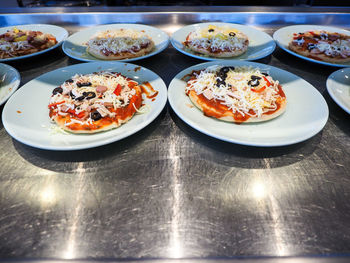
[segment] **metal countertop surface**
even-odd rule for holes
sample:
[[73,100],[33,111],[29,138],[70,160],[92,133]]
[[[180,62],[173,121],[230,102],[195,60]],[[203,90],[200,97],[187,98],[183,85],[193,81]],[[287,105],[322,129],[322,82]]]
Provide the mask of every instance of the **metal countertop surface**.
[[[284,147],[250,147],[224,142],[205,135],[190,127],[177,117],[168,104],[159,116],[147,127],[126,139],[104,146],[87,150],[58,152],[32,148],[12,139],[0,122],[0,260],[11,259],[31,260],[48,259],[114,260],[137,259],[225,259],[248,258],[253,261],[276,262],[283,257],[303,257],[305,262],[350,261],[350,117],[329,96],[326,89],[326,78],[339,68],[320,65],[294,57],[277,47],[272,55],[257,61],[284,69],[301,77],[313,85],[324,96],[329,108],[329,120],[322,131],[307,141]],[[2,26],[26,23],[54,23],[64,27],[71,33],[94,24],[112,22],[143,22],[162,29],[169,34],[186,24],[212,20],[248,24],[270,34],[299,17],[304,17],[304,22],[333,25],[349,29],[350,13],[271,13],[265,12],[219,13],[201,12],[189,12],[136,13],[132,15],[108,13],[24,14],[0,14]],[[60,47],[45,54],[9,63],[21,73],[22,85],[46,72],[79,62],[64,55]],[[177,73],[190,66],[203,62],[180,53],[170,46],[161,53],[146,59],[132,62],[154,71],[168,84]]]

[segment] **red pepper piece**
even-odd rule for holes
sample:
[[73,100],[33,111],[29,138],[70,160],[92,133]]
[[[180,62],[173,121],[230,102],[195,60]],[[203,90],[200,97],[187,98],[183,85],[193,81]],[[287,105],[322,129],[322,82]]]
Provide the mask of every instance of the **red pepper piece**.
[[123,87],[119,84],[117,84],[117,86],[113,92],[116,96],[119,96],[121,92],[122,88]]
[[267,87],[270,87],[272,85],[269,81],[264,75],[263,78],[265,80]]
[[266,88],[266,86],[264,86],[258,89],[251,88],[253,89],[250,89],[254,92],[259,93],[265,90]]

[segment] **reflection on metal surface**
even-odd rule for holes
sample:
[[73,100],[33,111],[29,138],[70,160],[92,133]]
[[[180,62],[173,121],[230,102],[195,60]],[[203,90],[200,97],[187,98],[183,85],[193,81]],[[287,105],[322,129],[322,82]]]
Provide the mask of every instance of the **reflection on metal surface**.
[[84,163],[82,162],[78,164],[78,166],[76,172],[77,183],[76,181],[77,189],[75,199],[75,207],[74,212],[71,219],[69,221],[73,222],[70,228],[70,232],[69,237],[66,244],[67,244],[66,248],[62,256],[63,259],[72,259],[76,257],[76,233],[80,224],[81,217],[80,217],[83,204],[82,199],[83,201],[83,191],[85,180],[84,181],[85,174],[85,170],[83,167]]
[[179,157],[177,154],[176,145],[176,140],[170,138],[169,157],[171,161],[172,167],[172,172],[170,175],[172,178],[171,185],[172,183],[173,198],[171,222],[171,228],[169,250],[169,258],[180,258],[183,256],[183,252],[181,239],[179,234],[179,230],[180,226],[179,225],[181,221],[180,217],[181,213],[181,206],[180,202],[181,194],[181,182],[178,177],[180,176],[179,171],[180,167],[179,166]]

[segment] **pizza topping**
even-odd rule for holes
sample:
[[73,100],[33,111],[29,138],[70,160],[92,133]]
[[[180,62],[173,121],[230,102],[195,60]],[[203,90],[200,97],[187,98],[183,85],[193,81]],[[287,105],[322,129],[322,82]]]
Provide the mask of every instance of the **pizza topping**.
[[225,26],[221,27],[217,27],[213,25],[210,25],[208,30],[207,28],[203,29],[198,29],[195,31],[190,33],[184,43],[184,45],[189,47],[194,46],[208,50],[213,53],[218,52],[222,52],[233,51],[238,50],[243,48],[243,46],[247,44],[247,37],[242,33],[237,30]]
[[350,37],[339,33],[331,33],[324,31],[306,31],[308,32],[295,34],[293,40],[291,44],[298,47],[303,50],[307,50],[314,54],[323,54],[329,57],[347,58],[350,57]]
[[57,116],[65,116],[69,115],[76,117],[67,119],[66,127],[78,122],[72,121],[78,119],[80,124],[88,125],[104,117],[115,118],[118,110],[122,110],[130,104],[132,99],[136,93],[135,87],[139,85],[137,82],[118,73],[106,72],[97,72],[92,74],[80,75],[76,75],[64,82],[61,86],[54,89],[49,106],[51,119]]
[[[278,81],[273,80],[268,74],[263,74],[259,69],[250,67],[240,67],[225,69],[222,66],[214,65],[198,72],[193,72],[190,79],[187,83],[186,91],[187,95],[190,91],[194,91],[198,96],[202,95],[208,100],[225,106],[231,111],[238,114],[242,117],[259,117],[265,114],[269,114],[277,110],[281,99],[285,99],[285,96]],[[225,82],[220,81],[218,86],[218,79],[222,78],[217,76],[223,71],[227,71],[226,74]]]
[[103,54],[107,56],[111,54],[115,55],[127,52],[134,53],[139,51],[144,48],[146,48],[151,44],[151,40],[144,32],[131,29],[116,29],[114,30],[109,30],[97,33],[93,38],[88,41],[87,45],[91,48],[99,50]]

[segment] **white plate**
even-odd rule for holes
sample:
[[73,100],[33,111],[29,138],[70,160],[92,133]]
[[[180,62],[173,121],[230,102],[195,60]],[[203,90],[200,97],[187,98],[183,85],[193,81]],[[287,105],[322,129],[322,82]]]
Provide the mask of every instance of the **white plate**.
[[[94,63],[84,63],[66,67],[47,73],[27,83],[13,95],[5,105],[2,116],[3,124],[8,133],[17,140],[25,144],[42,149],[57,150],[74,150],[90,148],[114,142],[133,134],[140,130],[153,121],[160,113],[166,104],[167,96],[166,86],[161,78],[156,74],[148,69],[131,64],[118,62],[96,62]],[[115,129],[109,131],[91,134],[52,133],[49,128],[53,125],[50,121],[48,114],[48,104],[53,89],[61,84],[75,74],[85,74],[100,71],[102,70],[119,72],[128,77],[132,78],[140,83],[149,82],[154,89],[159,92],[154,101],[144,97],[144,103],[150,106],[149,112],[142,114],[136,114],[130,121]]]
[[0,28],[0,34],[2,34],[14,28],[25,30],[40,31],[44,33],[48,33],[51,34],[56,37],[57,43],[57,44],[47,49],[41,51],[26,55],[15,57],[3,59],[0,59],[0,62],[22,59],[38,55],[49,51],[61,45],[66,38],[68,37],[68,33],[67,30],[61,27],[53,25],[45,24],[29,24],[27,25],[20,25],[4,27]]
[[[323,128],[327,121],[328,117],[328,107],[322,95],[309,83],[295,75],[286,71],[267,65],[257,63],[231,60],[232,61],[219,61],[209,62],[193,66],[181,72],[172,80],[168,89],[168,97],[170,105],[178,116],[189,125],[201,132],[208,135],[221,140],[234,143],[253,146],[280,146],[294,144],[305,140],[316,134]],[[286,110],[283,114],[276,118],[265,122],[236,124],[222,121],[212,118],[204,116],[202,112],[192,104],[185,92],[186,82],[180,79],[195,70],[204,69],[214,64],[230,66],[251,66],[260,68],[264,72],[269,73],[275,80],[279,80],[287,97],[287,105]]]
[[20,75],[18,71],[14,68],[5,64],[0,63],[0,105],[2,105],[17,89],[20,84]]
[[[170,40],[172,45],[179,51],[187,55],[200,59],[212,61],[213,60],[226,60],[230,59],[239,60],[256,60],[267,56],[273,52],[276,46],[276,45],[271,36],[264,32],[248,26],[237,24],[213,22],[208,23],[202,23],[190,25],[184,27],[174,32]],[[228,26],[236,29],[247,35],[249,42],[248,50],[243,54],[239,56],[230,58],[216,58],[203,55],[197,53],[192,51],[187,48],[182,44],[186,39],[189,33],[198,29],[205,28],[210,25],[221,26]]]
[[155,47],[153,51],[143,56],[132,58],[120,60],[117,61],[134,61],[146,58],[157,54],[164,50],[168,46],[169,42],[169,38],[167,34],[163,31],[154,27],[140,24],[109,24],[107,25],[103,25],[97,26],[82,30],[72,35],[64,42],[62,47],[64,52],[69,56],[75,59],[88,62],[93,61],[103,61],[91,55],[86,52],[86,44],[97,32],[102,31],[125,28],[124,29],[144,30],[147,35],[151,37],[155,44]]
[[350,68],[346,68],[335,71],[328,78],[326,83],[328,92],[334,101],[342,108],[348,113],[350,114]]
[[321,61],[306,57],[296,53],[292,51],[288,48],[289,43],[293,38],[293,34],[296,33],[315,30],[325,30],[331,32],[335,32],[350,35],[350,31],[345,30],[334,27],[329,26],[313,25],[292,25],[294,26],[289,26],[278,29],[273,35],[273,37],[276,42],[278,46],[287,52],[297,57],[313,62],[325,65],[339,67],[350,67],[350,62],[344,63],[333,63]]

